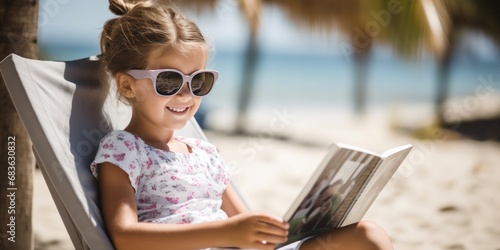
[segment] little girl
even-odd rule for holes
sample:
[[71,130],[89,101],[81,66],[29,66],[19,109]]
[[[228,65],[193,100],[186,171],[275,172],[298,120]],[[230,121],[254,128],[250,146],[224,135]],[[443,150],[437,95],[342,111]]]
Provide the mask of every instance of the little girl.
[[[103,71],[116,81],[119,98],[131,105],[133,115],[128,125],[122,130],[114,130],[102,139],[95,160],[91,166],[92,173],[99,181],[101,206],[107,232],[117,249],[195,249],[227,247],[262,249],[275,249],[278,243],[286,242],[289,224],[281,219],[263,212],[251,212],[246,209],[229,182],[229,173],[215,147],[206,141],[175,136],[174,131],[182,128],[193,116],[199,107],[202,97],[210,92],[218,77],[218,71],[205,69],[208,51],[205,39],[196,25],[174,9],[147,1],[129,5],[122,0],[109,0],[111,11],[121,17],[109,20],[104,26],[101,38]],[[327,249],[337,247],[341,249],[392,249],[390,240],[380,228],[371,223],[363,222],[300,242],[296,242],[279,249]]]

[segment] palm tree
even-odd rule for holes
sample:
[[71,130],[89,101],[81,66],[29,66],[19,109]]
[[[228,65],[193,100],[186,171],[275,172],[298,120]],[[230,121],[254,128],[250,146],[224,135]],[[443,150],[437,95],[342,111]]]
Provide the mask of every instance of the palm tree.
[[[420,57],[424,50],[431,52],[437,63],[438,67],[435,102],[437,121],[442,126],[445,122],[445,111],[444,104],[448,96],[450,81],[449,77],[453,57],[457,46],[460,42],[462,31],[469,30],[481,31],[493,39],[496,43],[500,45],[500,19],[496,13],[499,9],[500,3],[495,1],[479,0],[470,1],[444,0],[421,0],[419,1],[410,1],[406,7],[405,14],[394,16],[394,21],[387,28],[381,38],[381,43],[388,43],[402,58],[413,59]],[[391,0],[383,0],[383,4],[387,4]]]
[[[429,51],[437,63],[436,92],[434,100],[435,112],[439,126],[445,125],[445,102],[449,95],[450,81],[450,73],[453,56],[456,52],[456,47],[460,42],[462,31],[471,30],[481,31],[491,37],[496,43],[500,45],[500,19],[496,13],[499,9],[500,5],[497,1],[477,0],[472,1],[442,0],[421,0],[408,2],[404,15],[394,16],[394,21],[387,28],[381,38],[381,43],[388,43],[402,58],[411,59],[417,59],[421,56],[423,51]],[[381,4],[387,4],[391,0],[383,0]]]
[[242,83],[239,95],[237,109],[237,118],[235,132],[237,134],[243,134],[246,121],[245,120],[248,110],[250,102],[250,98],[252,94],[255,80],[256,69],[258,58],[258,53],[257,38],[259,23],[259,17],[261,12],[262,4],[262,0],[242,0],[240,3],[240,9],[244,14],[248,21],[250,34],[248,38],[247,47],[245,54],[243,68]]
[[311,0],[307,1],[297,0],[268,0],[268,4],[274,4],[284,11],[291,20],[309,31],[328,33],[338,32],[347,37],[348,42],[340,45],[344,51],[348,64],[353,58],[354,64],[354,110],[358,113],[362,113],[366,110],[367,91],[367,74],[369,57],[373,43],[373,39],[364,29],[366,25],[370,20],[369,11],[375,1],[361,0],[352,0],[348,1],[340,0]]
[[[389,0],[353,0],[349,1],[337,0],[265,0],[265,4],[276,5],[285,12],[292,21],[310,31],[327,33],[338,32],[349,39],[348,46],[342,45],[355,63],[354,80],[354,107],[359,114],[365,110],[367,95],[367,77],[368,61],[372,46],[376,42],[389,44],[399,56],[405,59],[417,59],[421,57],[424,51],[429,51],[435,58],[438,65],[435,104],[438,120],[441,124],[444,119],[444,103],[447,98],[449,89],[449,74],[453,55],[463,29],[472,29],[481,31],[492,37],[496,43],[500,43],[500,19],[496,12],[500,6],[496,1],[480,0],[475,1],[441,0],[398,1],[399,7],[403,12],[391,13],[390,20],[387,24],[380,23],[376,34],[370,34],[367,27],[376,19],[373,12],[377,10],[387,10],[391,5],[393,1]],[[243,78],[244,83],[239,97],[239,128],[241,128],[244,115],[248,106],[253,80],[252,76],[257,56],[255,41],[258,25],[258,15],[246,15],[251,27],[245,66],[247,74]],[[240,7],[244,12],[253,9],[260,10],[261,0],[253,1],[258,3],[249,4],[252,0],[239,0]],[[214,0],[199,2],[209,2],[215,7]],[[198,1],[189,0],[190,4]]]
[[[0,223],[3,228],[0,244],[0,249],[33,249],[32,218],[32,212],[33,174],[35,163],[31,147],[31,142],[15,109],[6,88],[2,78],[0,78],[0,112],[3,116],[0,123],[0,130],[2,141],[0,148],[0,158],[3,166],[0,172],[0,204],[1,208]],[[0,19],[4,22],[0,27],[0,58],[4,58],[12,52],[28,58],[37,58],[37,45],[36,41],[38,14],[38,1],[18,1],[0,0]],[[12,187],[8,181],[9,174],[6,165],[9,152],[13,144],[8,145],[8,141],[14,142],[11,137],[15,137],[15,180]],[[11,198],[7,196],[12,193],[8,188],[16,187],[15,194],[15,203],[11,203]],[[15,229],[9,233],[11,227],[5,227],[14,221]],[[9,211],[13,204],[15,208],[15,214],[10,214]],[[11,216],[16,216],[13,221]]]
[[[420,59],[424,51],[428,51],[433,55],[436,60],[438,65],[437,86],[435,99],[436,115],[441,122],[443,115],[443,104],[446,98],[448,91],[450,66],[456,38],[453,33],[451,16],[445,2],[440,0],[422,0],[409,2],[403,14],[394,17],[394,21],[387,28],[381,37],[381,42],[389,44],[401,58],[415,60]],[[389,2],[389,0],[385,0],[381,2]]]
[[[448,28],[448,39],[444,41],[448,43],[444,45],[442,53],[438,53],[439,70],[438,77],[436,101],[436,106],[439,124],[444,125],[446,122],[444,118],[445,111],[444,104],[448,94],[449,88],[449,76],[451,64],[451,58],[454,52],[456,46],[459,42],[462,31],[471,30],[479,31],[487,35],[498,45],[500,45],[500,18],[497,13],[499,9],[500,5],[497,1],[478,0],[460,1],[452,0],[446,1],[440,0],[433,0],[435,6],[443,5],[437,9],[440,16],[450,17],[448,19],[442,18],[441,26]],[[430,27],[434,24],[429,23]]]

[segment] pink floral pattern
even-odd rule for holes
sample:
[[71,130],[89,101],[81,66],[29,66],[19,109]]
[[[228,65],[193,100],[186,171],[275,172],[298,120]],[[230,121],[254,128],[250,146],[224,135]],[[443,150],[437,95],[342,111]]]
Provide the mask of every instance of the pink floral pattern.
[[131,186],[134,187],[139,221],[184,224],[227,219],[225,212],[220,208],[222,203],[222,195],[229,181],[229,173],[215,147],[206,141],[191,138],[175,137],[175,139],[185,143],[192,149],[192,153],[178,153],[157,149],[146,144],[141,138],[122,130],[114,130],[102,139],[95,159],[90,168],[93,174],[97,178],[97,164],[104,162],[110,162],[119,167],[128,174]]

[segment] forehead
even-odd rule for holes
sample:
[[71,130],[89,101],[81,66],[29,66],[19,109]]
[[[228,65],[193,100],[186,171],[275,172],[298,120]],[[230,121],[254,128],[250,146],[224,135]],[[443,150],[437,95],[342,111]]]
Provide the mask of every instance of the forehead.
[[181,51],[173,49],[169,49],[167,50],[164,48],[153,50],[149,58],[147,67],[145,68],[150,70],[155,69],[176,69],[186,74],[190,74],[198,70],[204,69],[206,64],[207,58],[207,50],[199,46],[195,46],[197,47],[190,48],[185,51]]

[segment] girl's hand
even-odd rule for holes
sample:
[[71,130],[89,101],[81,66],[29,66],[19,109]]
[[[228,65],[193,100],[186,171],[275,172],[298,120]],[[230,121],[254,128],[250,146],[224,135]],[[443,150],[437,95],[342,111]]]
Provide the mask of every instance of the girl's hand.
[[242,248],[265,249],[274,249],[278,243],[284,243],[287,239],[289,225],[281,219],[263,212],[246,212],[233,216],[226,220],[226,228],[227,235],[225,236],[231,245]]

